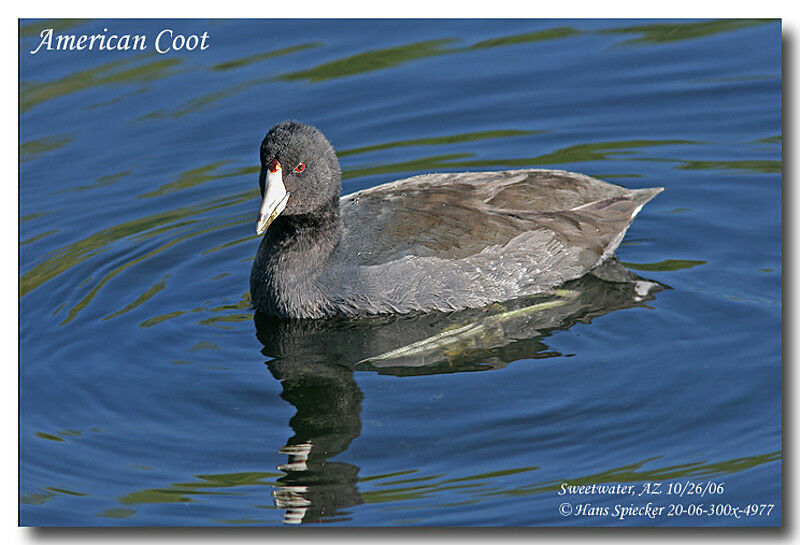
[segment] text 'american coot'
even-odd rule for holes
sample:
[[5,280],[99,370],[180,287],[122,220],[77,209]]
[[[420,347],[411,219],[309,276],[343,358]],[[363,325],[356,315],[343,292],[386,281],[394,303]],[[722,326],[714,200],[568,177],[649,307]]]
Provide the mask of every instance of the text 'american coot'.
[[261,145],[260,187],[263,200],[257,224],[257,234],[264,234],[250,276],[251,297],[257,312],[284,318],[314,318],[395,313],[461,310],[538,293],[580,277],[611,257],[639,209],[664,188],[629,189],[571,172],[535,169],[494,172],[442,173],[420,175],[341,196],[341,171],[334,149],[322,133],[312,126],[288,120],[270,129]]

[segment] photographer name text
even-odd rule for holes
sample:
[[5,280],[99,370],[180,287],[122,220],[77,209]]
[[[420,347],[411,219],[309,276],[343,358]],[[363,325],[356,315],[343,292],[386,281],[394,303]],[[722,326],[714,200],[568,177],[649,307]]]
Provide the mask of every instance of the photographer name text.
[[42,51],[147,51],[150,43],[158,54],[165,54],[174,51],[204,51],[209,48],[209,35],[206,30],[201,34],[182,34],[168,28],[161,30],[151,42],[146,34],[121,34],[109,33],[108,29],[104,28],[102,33],[94,34],[54,34],[54,29],[50,28],[42,31],[39,36],[40,41],[34,49],[30,50],[30,54],[34,55]]

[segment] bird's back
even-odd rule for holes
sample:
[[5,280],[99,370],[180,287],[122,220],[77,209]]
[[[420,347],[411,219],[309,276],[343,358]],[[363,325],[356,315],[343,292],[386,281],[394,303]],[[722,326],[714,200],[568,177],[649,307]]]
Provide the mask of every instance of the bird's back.
[[536,230],[550,230],[567,245],[577,245],[598,249],[598,256],[616,248],[618,235],[623,234],[636,212],[663,188],[632,190],[579,174],[556,170],[514,170],[516,171],[426,174],[378,186],[342,197],[343,243],[361,265],[378,265],[408,256],[460,259],[475,255],[494,245],[502,246],[523,233]]

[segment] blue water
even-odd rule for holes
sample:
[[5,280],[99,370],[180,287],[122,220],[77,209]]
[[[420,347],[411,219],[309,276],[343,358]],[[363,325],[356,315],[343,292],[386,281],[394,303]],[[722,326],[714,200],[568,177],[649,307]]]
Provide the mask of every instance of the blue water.
[[[116,21],[21,22],[20,331],[21,342],[20,519],[23,525],[404,525],[777,525],[781,523],[781,26],[776,21],[595,21],[568,20],[338,21]],[[657,289],[643,299],[600,280],[572,286],[553,303],[534,302],[523,315],[501,308],[489,317],[461,316],[303,330],[254,320],[247,295],[258,203],[258,145],[269,126],[291,117],[317,125],[340,152],[346,193],[423,172],[546,167],[577,171],[634,188],[662,186],[667,190],[643,208],[618,251],[619,260]],[[43,27],[66,33],[156,34],[165,27],[184,34],[210,33],[210,47],[203,52],[43,51],[31,56]],[[559,496],[561,482],[668,486],[714,483],[725,491],[714,496]],[[578,512],[578,504],[641,506],[773,505],[745,515],[717,514],[625,518]],[[427,351],[411,347],[477,319],[482,328]],[[404,347],[402,361],[361,360]]]

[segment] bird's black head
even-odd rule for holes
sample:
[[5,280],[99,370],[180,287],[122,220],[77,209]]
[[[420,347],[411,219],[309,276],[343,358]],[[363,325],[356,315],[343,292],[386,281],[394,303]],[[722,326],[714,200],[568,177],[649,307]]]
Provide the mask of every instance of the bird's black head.
[[260,235],[279,214],[284,216],[312,214],[338,200],[341,190],[341,171],[334,149],[322,133],[313,126],[294,121],[285,121],[276,125],[267,133],[260,147],[261,171],[259,181],[263,201],[256,230]]

